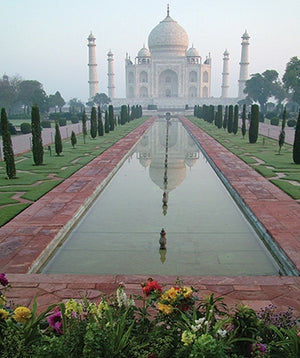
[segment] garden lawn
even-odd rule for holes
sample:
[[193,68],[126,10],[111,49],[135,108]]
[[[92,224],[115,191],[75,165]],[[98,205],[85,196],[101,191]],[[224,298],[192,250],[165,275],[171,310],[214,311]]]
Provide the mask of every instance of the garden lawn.
[[270,138],[259,135],[256,144],[249,144],[248,131],[243,139],[241,129],[239,129],[237,134],[229,133],[225,130],[223,128],[219,129],[214,125],[196,117],[189,117],[190,120],[225,147],[236,155],[254,169],[262,175],[267,178],[294,199],[300,200],[300,166],[293,163],[292,155],[293,149],[292,145],[284,144],[279,155],[279,148],[278,141]]
[[91,139],[89,135],[86,136],[86,143],[84,144],[83,135],[77,135],[77,143],[75,148],[72,147],[70,138],[63,141],[63,151],[60,156],[56,156],[54,143],[51,145],[52,151],[52,157],[48,150],[44,147],[44,161],[43,165],[39,166],[34,165],[32,151],[15,157],[17,175],[16,179],[7,180],[5,162],[0,162],[0,226],[2,226],[17,215],[29,205],[40,198],[64,180],[73,174],[107,149],[147,120],[148,118],[144,117],[132,121],[122,126],[116,126],[115,130],[101,137],[97,136],[95,139]]

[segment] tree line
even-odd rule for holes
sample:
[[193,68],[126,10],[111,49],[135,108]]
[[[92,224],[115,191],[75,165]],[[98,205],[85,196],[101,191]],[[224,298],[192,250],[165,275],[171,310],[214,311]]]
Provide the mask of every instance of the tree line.
[[[138,105],[130,107],[129,105],[122,105],[119,116],[115,115],[113,106],[109,105],[108,110],[104,110],[104,122],[103,124],[102,112],[101,108],[92,107],[90,121],[90,138],[94,140],[97,136],[104,136],[104,134],[114,130],[117,125],[123,125],[132,120],[142,117],[142,107]],[[3,156],[6,168],[7,179],[16,179],[16,171],[15,162],[10,130],[9,129],[9,122],[7,116],[6,110],[3,106],[1,110],[0,125],[2,141]],[[31,106],[31,120],[32,148],[33,160],[35,165],[42,165],[43,163],[44,149],[42,139],[42,130],[39,107],[36,105]],[[59,156],[63,151],[63,145],[59,127],[59,123],[57,118],[55,118],[55,131],[54,142],[56,155]],[[87,116],[85,110],[83,110],[81,119],[82,123],[82,130],[84,145],[86,142],[86,138],[88,134],[87,127]],[[71,143],[73,148],[75,148],[77,143],[76,133],[72,130],[71,137]]]
[[241,100],[239,103],[241,104],[245,103],[250,104],[256,102],[260,104],[260,110],[264,115],[267,111],[266,104],[270,98],[275,98],[277,102],[277,112],[282,112],[282,102],[285,100],[296,103],[299,107],[300,103],[300,59],[295,56],[287,63],[284,75],[281,82],[278,72],[275,70],[267,70],[260,74],[261,73],[252,74],[250,79],[246,81],[244,92],[247,95],[245,100]]
[[[216,106],[210,105],[202,105],[204,106],[196,105],[194,107],[194,117],[201,118],[207,122],[213,124],[220,129],[222,128],[229,133],[237,134],[239,126],[239,117],[242,119],[241,132],[244,139],[246,132],[246,121],[248,118],[249,124],[248,135],[249,143],[256,143],[258,138],[260,111],[259,105],[255,104],[251,105],[251,110],[247,115],[247,105],[244,103],[242,107],[242,111],[239,115],[239,106],[237,103],[235,106],[231,105],[227,106],[220,105]],[[300,164],[300,111],[299,111],[295,129],[295,134],[293,146],[293,160],[295,164]],[[278,140],[279,150],[279,154],[284,143],[285,137],[285,129],[287,114],[286,108],[284,108],[282,116],[282,124]]]

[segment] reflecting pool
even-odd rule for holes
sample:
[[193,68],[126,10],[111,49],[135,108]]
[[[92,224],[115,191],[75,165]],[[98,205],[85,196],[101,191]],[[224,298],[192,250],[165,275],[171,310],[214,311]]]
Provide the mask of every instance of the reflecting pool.
[[[124,164],[112,179],[52,258],[43,269],[43,273],[109,274],[182,275],[273,275],[278,274],[279,268],[259,238],[204,157],[199,148],[184,128],[179,120],[174,118],[167,120],[162,118],[157,120],[132,151]],[[160,249],[160,233],[163,227],[166,232],[166,250]]]

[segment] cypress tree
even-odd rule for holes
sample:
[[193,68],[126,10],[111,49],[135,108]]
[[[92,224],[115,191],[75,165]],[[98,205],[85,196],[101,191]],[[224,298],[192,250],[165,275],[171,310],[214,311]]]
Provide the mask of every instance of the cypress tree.
[[56,118],[55,123],[55,151],[58,156],[61,154],[63,149],[61,135],[59,127],[58,121]]
[[225,109],[224,117],[222,125],[224,130],[227,128],[228,118],[228,106],[226,106]]
[[242,126],[241,128],[243,139],[246,133],[246,104],[243,105],[242,118]]
[[124,125],[126,123],[127,119],[127,107],[126,105],[122,105],[121,108],[121,115],[120,113],[121,119],[121,125]]
[[41,130],[40,118],[39,109],[35,104],[32,108],[31,114],[31,118],[32,140],[32,146],[33,158],[35,165],[42,165],[43,163],[43,154],[44,154],[42,141]]
[[108,109],[109,123],[109,130],[112,131],[114,130],[114,114],[113,105],[109,105]]
[[104,129],[102,120],[102,116],[100,106],[98,106],[98,136],[103,136],[104,134]]
[[217,123],[215,123],[218,128],[220,129],[222,126],[222,117],[223,117],[222,113],[223,109],[222,105],[218,105],[217,115],[216,122]]
[[133,105],[131,108],[131,120],[135,120],[133,119],[137,118],[137,112],[136,114],[137,110],[137,107]]
[[233,132],[236,136],[238,129],[238,123],[239,111],[239,107],[240,106],[236,105],[234,107],[234,112],[233,127]]
[[293,160],[295,164],[300,164],[300,110],[299,113],[296,126],[294,141],[293,146]]
[[104,125],[105,133],[109,133],[110,130],[109,129],[110,125],[109,127],[109,122],[108,113],[106,109],[105,114],[105,123]]
[[255,104],[251,106],[251,117],[249,129],[249,143],[256,143],[258,137],[259,121],[259,106],[256,104]]
[[72,131],[71,136],[71,143],[73,148],[75,148],[76,144],[77,144],[77,140],[76,135],[74,131]]
[[83,110],[82,117],[82,129],[84,144],[86,143],[87,130],[86,121],[86,117],[85,110]]
[[233,131],[233,105],[229,105],[229,109],[228,120],[227,129],[228,133],[232,133]]
[[16,176],[16,171],[14,157],[13,148],[11,139],[11,135],[8,128],[9,128],[8,121],[6,113],[5,108],[1,108],[1,127],[2,139],[3,153],[4,159],[6,166],[6,171],[8,179],[14,179]]
[[209,108],[208,121],[209,123],[213,123],[215,114],[214,110],[214,106],[212,105],[210,105]]
[[93,138],[94,139],[97,135],[97,117],[96,108],[94,107],[92,107],[91,114],[91,126],[90,130],[91,138]]
[[285,141],[285,133],[286,117],[286,108],[285,106],[283,113],[282,124],[281,131],[279,135],[279,139],[278,143],[279,145],[279,155],[281,151],[281,149]]

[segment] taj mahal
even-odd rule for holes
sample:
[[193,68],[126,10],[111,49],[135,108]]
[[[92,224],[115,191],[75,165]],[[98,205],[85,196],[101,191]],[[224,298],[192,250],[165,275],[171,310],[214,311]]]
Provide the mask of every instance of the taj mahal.
[[[145,107],[149,105],[155,105],[159,108],[179,108],[187,105],[191,107],[197,104],[232,104],[243,98],[245,83],[248,79],[249,55],[249,36],[246,30],[242,36],[240,70],[238,85],[238,93],[236,98],[229,98],[229,53],[226,49],[223,55],[223,64],[221,92],[221,98],[211,98],[211,57],[209,53],[204,60],[193,45],[189,49],[189,38],[186,32],[170,15],[170,10],[167,6],[167,15],[158,25],[153,28],[148,37],[148,49],[144,44],[133,61],[127,53],[125,60],[126,98],[115,98],[114,60],[112,51],[107,53],[108,67],[108,94],[114,106],[119,106],[123,104],[139,104]],[[89,97],[92,98],[98,91],[98,85],[96,55],[96,38],[91,32],[88,38],[89,58]]]

